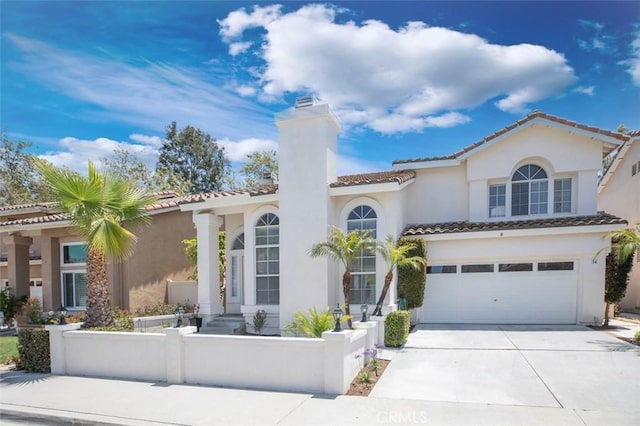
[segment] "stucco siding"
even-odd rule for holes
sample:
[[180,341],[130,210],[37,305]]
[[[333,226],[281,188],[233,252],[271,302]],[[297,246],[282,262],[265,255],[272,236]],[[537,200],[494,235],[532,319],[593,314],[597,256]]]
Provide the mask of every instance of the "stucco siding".
[[406,198],[405,209],[405,223],[433,223],[449,221],[468,220],[468,202],[469,192],[464,164],[459,166],[418,170],[415,182],[404,189]]

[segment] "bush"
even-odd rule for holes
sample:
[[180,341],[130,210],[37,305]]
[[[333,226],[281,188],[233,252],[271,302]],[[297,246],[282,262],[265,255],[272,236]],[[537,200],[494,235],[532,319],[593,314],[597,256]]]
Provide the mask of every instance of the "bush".
[[168,315],[173,315],[178,305],[172,304],[167,304],[162,302],[154,305],[148,305],[143,307],[136,310],[136,316],[139,317],[153,316]]
[[385,319],[385,331],[384,342],[386,347],[401,347],[406,342],[410,329],[410,317],[408,311],[393,311]]
[[[414,309],[422,306],[424,299],[426,280],[426,267],[423,265],[418,269],[408,266],[398,266],[398,297],[406,299],[408,309]],[[408,243],[414,244],[414,248],[407,253],[407,257],[417,256],[425,259],[426,265],[426,244],[424,240],[415,238],[403,238],[398,241],[400,245]]]
[[49,331],[38,328],[18,328],[18,351],[22,368],[28,372],[43,373],[50,373],[50,360]]
[[133,316],[130,312],[123,310],[117,309],[113,312],[114,324],[113,326],[90,327],[89,330],[94,331],[103,331],[126,332],[134,332],[134,326]]
[[12,294],[9,288],[5,288],[0,291],[0,311],[3,311],[5,324],[10,324],[15,315],[18,313],[20,306],[19,300]]
[[[286,332],[299,336],[303,336],[315,338],[321,338],[323,332],[332,330],[335,326],[331,308],[327,308],[324,312],[319,312],[314,308],[307,310],[308,316],[301,312],[294,313],[294,320],[289,322],[285,329]],[[342,317],[342,322],[347,322],[350,317],[346,315]]]
[[633,341],[635,341],[636,343],[640,343],[640,330],[639,330],[634,334]]

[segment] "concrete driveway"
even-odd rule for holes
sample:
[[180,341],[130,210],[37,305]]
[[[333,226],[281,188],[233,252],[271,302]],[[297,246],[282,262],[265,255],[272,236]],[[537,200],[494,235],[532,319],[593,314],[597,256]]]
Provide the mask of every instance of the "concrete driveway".
[[604,424],[640,424],[640,348],[622,341],[606,333],[581,326],[422,325],[418,325],[412,332],[405,347],[393,355],[393,360],[370,395],[375,397],[450,402],[565,408],[584,411],[583,416],[596,416],[596,423],[603,419]]

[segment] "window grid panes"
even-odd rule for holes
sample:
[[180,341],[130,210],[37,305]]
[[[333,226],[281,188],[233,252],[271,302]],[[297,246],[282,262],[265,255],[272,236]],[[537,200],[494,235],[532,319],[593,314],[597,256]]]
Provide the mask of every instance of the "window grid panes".
[[510,263],[508,264],[499,264],[498,271],[501,272],[524,272],[533,271],[533,263]]
[[65,306],[69,308],[81,308],[86,307],[87,291],[87,282],[86,273],[82,272],[65,272],[62,274],[63,288],[63,298]]
[[[362,250],[359,255],[355,257],[351,267],[352,278],[349,296],[350,298],[350,304],[371,304],[375,303],[376,261],[376,256],[375,251]],[[369,231],[370,238],[376,238],[377,216],[374,210],[370,206],[362,205],[353,209],[349,215],[347,221],[347,231],[350,232],[355,230],[364,231]]]
[[256,304],[275,305],[279,304],[279,219],[275,214],[269,213],[260,217],[255,227],[256,273]]
[[489,217],[503,217],[506,213],[505,209],[506,203],[506,184],[495,184],[489,186]]
[[512,177],[512,210],[511,214],[514,216],[534,214],[546,214],[548,211],[547,205],[548,195],[548,182],[546,173],[541,167],[530,164],[521,167],[516,171]]
[[234,250],[243,250],[244,248],[244,232],[234,239],[231,249]]
[[574,262],[569,261],[567,262],[538,262],[538,271],[551,271],[574,270]]
[[571,202],[572,182],[571,178],[565,178],[563,179],[556,179],[554,182],[554,213],[562,213],[571,212]]

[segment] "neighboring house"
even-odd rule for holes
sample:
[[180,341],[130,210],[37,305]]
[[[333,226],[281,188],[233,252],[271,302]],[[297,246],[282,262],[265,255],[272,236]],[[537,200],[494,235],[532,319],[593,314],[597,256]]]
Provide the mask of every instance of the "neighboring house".
[[[424,307],[417,312],[421,322],[498,323],[600,323],[603,315],[604,255],[594,256],[607,243],[602,238],[605,233],[626,227],[625,220],[597,211],[597,178],[603,157],[630,138],[622,134],[606,131],[536,112],[449,157],[395,161],[391,171],[337,177],[336,165],[339,122],[328,105],[319,105],[306,99],[294,108],[275,116],[279,134],[279,182],[249,190],[202,194],[183,199],[181,209],[192,212],[198,238],[198,297],[202,313],[209,316],[222,313],[223,308],[218,298],[218,230],[225,230],[227,239],[227,311],[241,313],[249,320],[259,308],[268,312],[270,325],[283,329],[296,311],[333,306],[342,302],[341,272],[335,263],[327,259],[312,259],[307,253],[315,243],[326,241],[330,224],[347,230],[368,229],[380,240],[387,235],[423,238],[427,241],[428,273]],[[386,266],[381,258],[364,254],[352,269],[351,302],[355,313],[362,302],[373,306],[383,286]],[[395,310],[396,293],[393,285],[383,310]]]
[[[26,205],[0,207],[0,285],[10,287],[17,296],[33,296],[42,299],[44,311],[53,310],[62,304],[69,310],[83,310],[86,306],[86,243],[74,230],[66,216],[57,212],[51,202]],[[193,267],[184,254],[182,240],[193,237],[195,232],[190,216],[180,211],[177,203],[182,199],[175,194],[168,192],[159,194],[159,202],[147,207],[152,219],[150,225],[142,225],[132,231],[139,237],[134,253],[124,261],[108,264],[108,271],[112,306],[133,311],[144,306],[167,301],[167,280],[185,280],[193,271]]]
[[[598,187],[598,207],[627,220],[630,226],[640,223],[640,129],[629,133],[630,138],[618,151],[614,159],[605,171]],[[625,311],[634,311],[640,313],[640,251],[636,255],[636,261],[632,269],[626,295],[620,303],[620,308]]]

